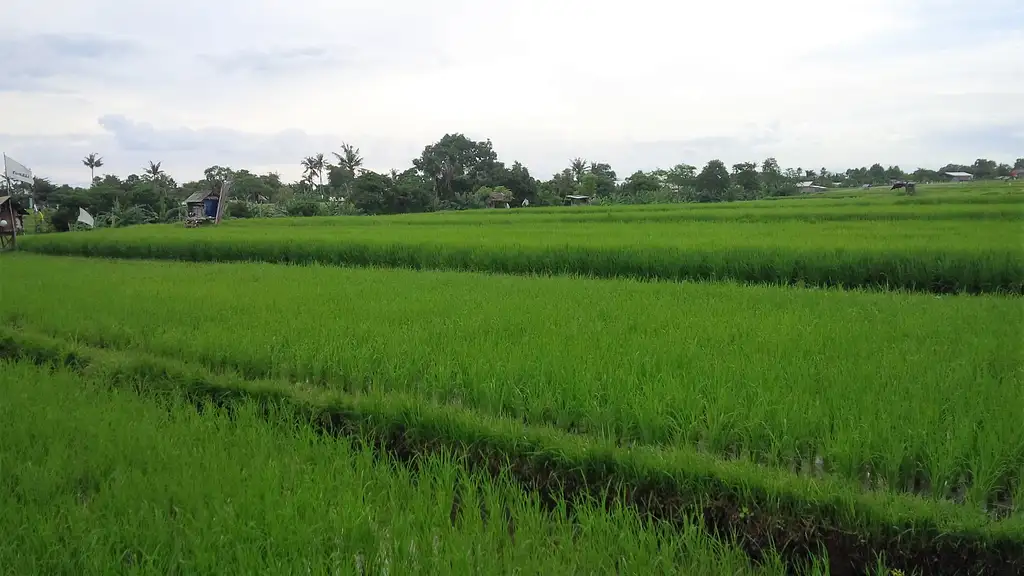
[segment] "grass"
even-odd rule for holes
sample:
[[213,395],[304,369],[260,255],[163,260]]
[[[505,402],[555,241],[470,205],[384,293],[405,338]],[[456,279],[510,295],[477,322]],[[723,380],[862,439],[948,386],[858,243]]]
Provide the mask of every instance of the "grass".
[[576,274],[600,277],[629,277],[647,279],[730,279],[752,283],[803,284],[822,286],[895,288],[935,292],[1024,292],[1024,244],[1016,241],[1023,229],[1019,222],[912,222],[897,228],[886,222],[810,223],[756,223],[616,224],[582,223],[559,229],[544,225],[456,227],[284,226],[185,229],[166,225],[26,237],[20,246],[31,252],[127,258],[151,258],[202,261],[253,261],[402,267],[525,274]]
[[756,201],[724,203],[688,204],[597,205],[570,207],[531,207],[527,210],[478,210],[385,216],[370,218],[282,218],[270,220],[235,221],[233,225],[262,227],[268,225],[304,226],[339,225],[349,226],[391,224],[431,225],[436,224],[494,224],[532,222],[557,223],[563,222],[726,221],[767,222],[785,221],[913,220],[922,219],[1020,220],[1024,215],[1024,183],[982,183],[963,186],[924,186],[918,195],[911,197],[889,191],[841,190],[814,197],[804,196],[775,198]]
[[[913,574],[1018,573],[1024,566],[1024,347],[1024,186],[977,183],[965,186],[923,186],[914,198],[875,190],[720,205],[592,206],[389,216],[232,221],[212,230],[159,226],[28,237],[19,244],[31,252],[154,259],[132,262],[20,254],[2,255],[0,302],[0,531],[17,536],[0,543],[0,566],[14,573],[288,572],[454,572],[782,573],[885,573],[883,558]],[[731,282],[661,282],[725,279]]]
[[445,454],[423,455],[414,470],[347,438],[324,437],[290,409],[244,402],[227,411],[206,403],[200,413],[174,395],[153,399],[62,370],[51,373],[26,363],[0,362],[0,438],[0,466],[3,488],[0,492],[0,565],[11,574],[340,573],[499,574],[514,566],[519,573],[568,574],[577,572],[783,574],[778,560],[755,568],[739,548],[714,541],[693,522],[673,527],[642,522],[634,512],[578,502],[569,516],[564,506],[551,510],[503,479],[476,475]]
[[1024,563],[1024,517],[993,522],[978,511],[957,505],[880,492],[862,492],[838,480],[806,478],[738,462],[727,462],[695,452],[692,448],[623,448],[599,439],[571,435],[546,427],[526,426],[508,419],[485,417],[458,407],[429,403],[394,393],[370,393],[356,396],[275,381],[248,381],[230,373],[214,374],[207,369],[168,358],[84,347],[24,332],[0,329],[0,357],[25,359],[42,365],[70,366],[80,376],[153,396],[172,396],[203,407],[211,402],[231,413],[241,404],[256,403],[265,411],[285,406],[321,431],[371,442],[379,454],[393,454],[400,461],[414,463],[427,454],[452,454],[476,472],[513,480],[528,492],[537,493],[550,511],[579,502],[601,502],[610,509],[629,508],[647,518],[686,528],[691,517],[703,518],[707,531],[735,538],[752,557],[775,563],[780,556],[793,568],[820,561],[824,550],[832,574],[863,574],[865,567],[878,566],[880,558],[931,574],[975,573],[980,569],[1010,574]]
[[[929,292],[1024,293],[1024,206],[1015,195],[1002,194],[991,198],[1015,200],[1005,203],[927,204],[942,197],[903,197],[918,204],[873,203],[868,200],[828,200],[731,204],[724,206],[677,205],[560,210],[498,210],[366,218],[352,217],[235,221],[216,228],[185,229],[175,224],[26,237],[19,245],[25,250],[50,254],[213,261],[254,261],[403,267],[525,274],[574,274],[601,277],[684,280],[730,279],[744,282],[824,286],[890,288]],[[990,198],[977,192],[960,200]]]
[[352,394],[401,393],[627,443],[698,446],[711,453],[806,473],[825,472],[862,482],[868,487],[968,500],[976,506],[1005,507],[1020,501],[1024,438],[1018,415],[1024,412],[1024,354],[1019,345],[1024,309],[1017,298],[936,297],[924,295],[800,290],[790,288],[505,277],[465,274],[261,265],[122,262],[16,255],[5,259],[0,318],[29,329],[86,343],[189,359],[256,378],[285,378]]

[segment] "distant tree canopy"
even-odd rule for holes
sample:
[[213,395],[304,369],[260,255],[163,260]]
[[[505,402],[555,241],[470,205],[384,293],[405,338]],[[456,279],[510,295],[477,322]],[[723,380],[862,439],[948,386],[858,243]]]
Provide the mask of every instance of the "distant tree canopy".
[[205,170],[203,179],[179,184],[166,174],[163,163],[154,160],[123,179],[111,174],[95,174],[105,164],[98,152],[87,155],[81,163],[89,170],[91,184],[87,189],[55,184],[44,178],[35,178],[32,185],[16,184],[12,190],[20,207],[29,205],[28,199],[47,208],[49,224],[57,231],[73,228],[80,208],[92,213],[100,227],[180,220],[184,213],[183,200],[195,192],[208,190],[228,178],[233,182],[227,216],[239,218],[265,215],[388,214],[481,208],[487,206],[490,195],[498,190],[509,204],[560,205],[567,195],[585,195],[603,203],[717,202],[797,195],[799,183],[808,182],[824,187],[878,185],[909,179],[919,182],[946,181],[945,172],[969,172],[977,179],[1006,177],[1024,167],[1024,158],[1017,158],[1012,165],[981,158],[970,164],[948,164],[935,170],[920,168],[909,174],[896,165],[884,166],[880,163],[833,173],[827,169],[781,168],[776,158],[731,164],[731,169],[717,158],[700,168],[683,162],[669,168],[635,172],[620,180],[610,164],[578,157],[569,160],[566,167],[546,180],[535,178],[521,162],[503,163],[489,140],[475,141],[460,133],[452,133],[425,147],[407,170],[378,173],[364,168],[364,157],[358,148],[346,142],[330,153],[316,153],[301,159],[302,178],[287,184],[276,173],[254,174],[246,170],[214,165]]

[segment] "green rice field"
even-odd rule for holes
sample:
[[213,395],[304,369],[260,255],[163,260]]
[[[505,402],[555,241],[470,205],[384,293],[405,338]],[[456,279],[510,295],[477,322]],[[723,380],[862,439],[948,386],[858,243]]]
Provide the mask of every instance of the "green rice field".
[[18,253],[0,255],[0,511],[0,526],[19,537],[0,545],[0,564],[18,573],[215,572],[230,564],[245,572],[390,573],[625,573],[1016,574],[1024,565],[1024,187],[981,183],[921,188],[914,198],[875,191],[747,203],[494,210],[396,216],[250,220],[197,229],[159,225],[25,237]]
[[325,437],[284,408],[267,413],[250,401],[230,413],[208,404],[203,415],[172,394],[152,399],[65,371],[48,372],[26,363],[0,363],[0,381],[5,399],[0,405],[0,468],[4,485],[0,493],[0,564],[8,574],[206,573],[290,574],[317,573],[486,574],[506,573],[511,565],[523,573],[566,574],[579,572],[785,574],[778,557],[756,568],[739,548],[712,540],[697,524],[645,526],[629,509],[605,510],[596,503],[578,503],[570,520],[564,509],[547,510],[536,495],[525,494],[501,478],[479,477],[444,454],[423,458],[414,470],[349,440]]
[[[605,208],[492,210],[370,218],[350,217],[234,221],[217,228],[189,229],[171,225],[99,230],[86,233],[27,236],[21,244],[25,250],[49,254],[212,261],[254,261],[459,270],[534,275],[563,274],[677,280],[730,280],[754,283],[883,288],[940,293],[1024,293],[1024,193],[1024,186],[998,185],[994,196],[974,195],[985,203],[934,204],[854,203],[839,198],[819,207],[810,199],[760,203],[751,207],[738,202],[726,208],[680,205]],[[946,196],[922,194],[902,200],[935,203]]]

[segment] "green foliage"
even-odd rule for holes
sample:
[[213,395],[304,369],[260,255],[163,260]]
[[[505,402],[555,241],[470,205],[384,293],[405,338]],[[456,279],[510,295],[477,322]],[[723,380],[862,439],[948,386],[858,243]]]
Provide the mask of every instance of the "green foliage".
[[[206,260],[250,260],[402,266],[527,274],[573,273],[593,276],[659,279],[731,279],[745,282],[881,288],[939,292],[1024,292],[1024,246],[1006,243],[1005,239],[1019,233],[1024,204],[922,204],[861,206],[837,204],[767,202],[756,209],[737,204],[715,209],[691,206],[624,208],[587,208],[552,212],[530,209],[477,212],[464,219],[441,214],[391,219],[310,219],[300,229],[291,229],[292,220],[237,222],[203,230],[146,227],[122,231],[105,231],[85,237],[37,236],[20,243],[23,249],[45,253]],[[296,200],[287,209],[290,214],[321,214],[320,203]],[[924,190],[921,197],[901,199],[927,202]],[[479,226],[488,222],[505,224],[500,226]]]
[[[1016,298],[934,297],[927,295],[852,293],[784,288],[516,277],[314,267],[276,267],[254,264],[197,266],[152,262],[124,263],[24,256],[6,262],[0,318],[19,317],[37,330],[86,343],[143,350],[178,358],[195,358],[254,377],[309,381],[360,395],[377,389],[463,405],[485,413],[645,444],[700,444],[708,451],[787,469],[821,458],[820,470],[877,488],[927,490],[932,497],[954,497],[959,489],[979,505],[1016,486],[1024,461],[1024,431],[1017,417],[1024,409],[1019,338],[1024,312]],[[387,286],[388,306],[367,306]],[[260,289],[239,299],[238,288],[258,281]],[[76,290],[66,291],[66,278],[76,278]]]
[[[338,387],[296,382],[240,379],[228,366],[209,355],[192,355],[210,364],[211,369],[187,365],[175,359],[147,354],[132,344],[130,352],[114,351],[130,340],[104,340],[102,351],[0,326],[0,356],[28,358],[43,364],[68,365],[103,382],[153,393],[185,393],[193,403],[206,397],[233,408],[237,400],[257,399],[266,413],[266,402],[297,407],[304,422],[332,422],[332,430],[368,437],[379,449],[399,448],[403,454],[414,455],[452,448],[459,461],[470,462],[494,474],[507,474],[524,484],[568,489],[574,502],[595,497],[614,511],[620,504],[635,505],[678,526],[689,510],[710,514],[715,528],[736,534],[755,546],[785,541],[790,554],[806,548],[815,549],[824,541],[843,544],[832,561],[849,566],[876,566],[880,555],[910,569],[919,563],[929,573],[978,573],[991,571],[1012,573],[1020,567],[1023,524],[1013,518],[993,523],[979,508],[902,496],[882,489],[866,492],[835,477],[814,478],[747,462],[745,457],[727,462],[688,446],[644,446],[580,429],[570,435],[544,426],[525,425],[517,418],[483,416],[459,406],[459,399],[432,401],[395,391],[376,376],[357,379],[368,386],[363,393],[351,394]],[[8,320],[21,326],[37,317],[7,315]]]
[[96,574],[127,570],[140,574],[172,574],[186,567],[206,573],[342,573],[506,574],[509,566],[532,573],[569,574],[582,567],[608,574],[623,569],[646,574],[668,569],[689,573],[784,574],[778,562],[757,570],[737,546],[719,543],[691,520],[678,527],[644,525],[636,512],[626,509],[605,511],[598,502],[577,502],[572,511],[546,509],[539,493],[524,493],[511,481],[471,472],[448,453],[422,454],[415,467],[407,466],[356,438],[323,438],[294,407],[243,401],[227,410],[199,397],[200,414],[183,393],[155,396],[139,378],[132,382],[148,397],[98,378],[83,378],[65,371],[51,373],[27,364],[0,363],[0,438],[0,461],[4,462],[4,490],[0,491],[0,532],[6,534],[0,564],[13,573]]
[[727,193],[730,186],[730,174],[722,161],[716,159],[710,161],[696,178],[697,201],[702,202],[719,202],[727,199]]
[[309,217],[318,215],[322,213],[321,203],[311,198],[305,197],[294,197],[283,204],[283,211],[289,216],[298,216]]
[[253,218],[256,214],[251,206],[248,202],[237,200],[230,200],[226,208],[225,213],[226,216],[232,218]]

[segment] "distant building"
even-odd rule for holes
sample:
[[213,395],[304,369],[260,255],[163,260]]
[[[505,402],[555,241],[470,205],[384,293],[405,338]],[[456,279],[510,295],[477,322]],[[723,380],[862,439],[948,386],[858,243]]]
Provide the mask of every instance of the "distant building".
[[816,185],[811,181],[805,181],[797,184],[797,189],[802,193],[810,193],[821,192],[827,190],[825,186]]
[[566,195],[563,203],[566,205],[573,205],[590,204],[591,200],[590,196],[582,195]]
[[973,179],[973,175],[969,173],[965,172],[945,172],[945,175],[949,176],[953,182],[962,182],[969,181]]
[[1024,168],[1020,169],[1015,169],[1010,172],[1010,178],[1017,179],[1024,178]]
[[486,201],[487,207],[490,208],[500,208],[498,207],[510,208],[510,202],[515,199],[499,191],[495,191],[490,194]]
[[187,206],[188,216],[194,218],[214,218],[216,217],[220,196],[219,192],[211,190],[205,190],[196,192],[189,196],[183,203]]

